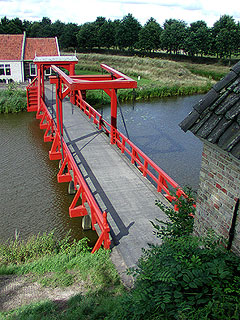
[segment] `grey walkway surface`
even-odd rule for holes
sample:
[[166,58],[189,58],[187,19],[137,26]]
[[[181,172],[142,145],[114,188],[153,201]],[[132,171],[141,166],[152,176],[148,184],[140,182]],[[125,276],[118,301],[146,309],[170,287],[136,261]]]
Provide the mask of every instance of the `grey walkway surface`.
[[[104,132],[99,131],[96,127],[80,109],[65,99],[63,105],[64,138],[93,194],[101,209],[107,211],[111,234],[114,245],[118,252],[122,257],[127,267],[133,267],[142,253],[142,248],[147,248],[149,243],[154,243],[158,241],[153,234],[153,228],[150,222],[157,218],[162,219],[166,219],[165,215],[155,204],[155,200],[159,199],[167,204],[166,199],[160,194],[156,190],[147,179],[143,177],[141,173],[120,151],[115,145],[110,145],[110,140]],[[50,93],[47,94],[50,100]]]

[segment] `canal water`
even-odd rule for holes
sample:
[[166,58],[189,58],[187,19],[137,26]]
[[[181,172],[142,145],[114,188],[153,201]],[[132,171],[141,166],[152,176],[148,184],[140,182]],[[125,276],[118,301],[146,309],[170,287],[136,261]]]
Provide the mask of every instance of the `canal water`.
[[62,239],[71,228],[71,236],[76,239],[80,239],[86,235],[91,240],[92,244],[97,238],[95,232],[91,231],[82,231],[80,217],[72,219],[69,217],[68,208],[74,196],[67,195],[67,183],[58,184],[57,180],[58,166],[58,161],[50,161],[48,155],[51,144],[43,142],[43,130],[39,130],[39,120],[35,120],[35,113],[24,113],[4,115],[0,114],[0,142],[1,146],[0,167],[0,241],[9,238],[14,238],[15,232],[19,233],[21,238],[26,238],[31,235],[45,232],[49,232],[55,229],[55,234]]
[[[50,231],[55,229],[58,237],[62,239],[70,229],[73,238],[79,239],[85,236],[91,239],[92,244],[96,239],[96,233],[91,231],[83,232],[81,226],[81,218],[69,218],[68,209],[73,197],[67,194],[67,184],[61,184],[57,183],[58,162],[49,160],[48,154],[51,144],[43,142],[43,131],[39,129],[39,121],[35,119],[35,114],[23,112],[18,114],[0,115],[0,203],[0,241],[9,238],[14,238],[15,232],[19,233],[21,238],[26,238],[31,235]],[[170,98],[155,102],[121,105],[128,132],[131,140],[139,147],[177,182],[182,185],[190,185],[196,189],[198,184],[202,145],[200,141],[190,133],[184,133],[178,126],[179,122],[184,119],[201,96],[194,96],[181,98]],[[108,121],[110,116],[110,108],[106,106],[103,110],[103,115]],[[118,127],[124,133],[124,128],[120,113],[118,116]]]
[[[129,104],[121,104],[122,114],[118,108],[118,127],[120,131],[126,135],[128,134],[130,139],[162,169],[181,186],[190,186],[197,191],[199,180],[199,174],[201,162],[202,142],[190,132],[184,133],[178,125],[191,111],[194,105],[201,99],[202,95],[195,95],[187,97],[179,97],[167,98],[155,101],[147,102],[141,102]],[[103,115],[104,119],[110,122],[110,105],[99,110]]]

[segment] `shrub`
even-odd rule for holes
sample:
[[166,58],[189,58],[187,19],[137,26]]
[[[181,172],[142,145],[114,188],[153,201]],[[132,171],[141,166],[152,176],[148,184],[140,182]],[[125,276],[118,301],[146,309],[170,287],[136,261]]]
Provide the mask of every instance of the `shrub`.
[[136,268],[130,271],[136,277],[135,288],[128,294],[122,297],[121,305],[110,319],[176,319],[180,320],[213,319],[217,320],[222,319],[239,319],[240,305],[240,290],[239,286],[240,276],[240,258],[230,252],[224,247],[222,239],[216,237],[213,233],[209,233],[207,237],[201,238],[192,235],[193,225],[193,219],[191,214],[194,210],[193,206],[194,200],[190,189],[188,193],[188,198],[182,198],[175,200],[180,211],[176,212],[171,208],[169,208],[158,202],[156,203],[168,216],[167,222],[156,219],[159,224],[152,223],[154,227],[156,236],[162,239],[162,245],[150,245],[149,249],[143,251],[143,255],[139,260]]
[[124,297],[122,302],[123,310],[119,311],[114,315],[115,319],[216,319],[238,319],[240,308],[240,291],[239,287],[240,275],[240,269],[239,265],[240,259],[220,245],[219,241],[211,237],[204,240],[193,236],[182,236],[175,239],[166,239],[161,246],[153,246],[143,254],[138,263],[138,268],[133,271],[136,278],[135,287],[131,293]]
[[185,198],[182,196],[174,201],[174,205],[178,207],[178,211],[175,211],[173,207],[170,207],[165,205],[159,201],[156,201],[156,205],[167,215],[168,219],[167,221],[163,221],[156,218],[157,224],[151,221],[154,228],[154,233],[157,237],[162,239],[171,238],[175,238],[184,235],[190,235],[193,231],[193,226],[195,210],[194,206],[195,202],[193,191],[189,188],[185,188],[185,193],[189,196]]
[[11,83],[7,86],[7,90],[0,90],[0,113],[13,113],[27,110],[27,101],[26,94],[25,90],[20,89],[17,83]]

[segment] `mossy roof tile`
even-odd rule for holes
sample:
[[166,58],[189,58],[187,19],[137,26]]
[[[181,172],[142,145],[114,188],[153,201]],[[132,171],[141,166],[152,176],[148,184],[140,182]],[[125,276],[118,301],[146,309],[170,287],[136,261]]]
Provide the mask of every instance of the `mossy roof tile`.
[[197,136],[210,142],[216,145],[222,149],[230,153],[238,159],[240,160],[240,62],[238,62],[231,70],[227,76],[216,84],[193,108],[193,110],[179,125],[185,132],[189,130]]

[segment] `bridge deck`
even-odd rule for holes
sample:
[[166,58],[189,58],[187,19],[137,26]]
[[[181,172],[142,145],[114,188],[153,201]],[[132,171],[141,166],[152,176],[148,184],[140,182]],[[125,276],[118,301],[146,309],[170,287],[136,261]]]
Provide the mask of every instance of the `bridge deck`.
[[[110,145],[109,139],[104,132],[99,131],[83,112],[78,108],[65,99],[63,105],[64,138],[76,162],[98,203],[101,209],[108,213],[108,221],[110,226],[112,241],[123,259],[127,267],[135,266],[138,259],[142,252],[141,248],[147,248],[147,244],[156,242],[157,240],[153,233],[153,228],[150,221],[157,217],[164,220],[166,216],[155,204],[155,200],[158,199],[167,204],[168,202],[139,171],[115,145]],[[46,90],[46,99],[52,95],[49,90]]]

